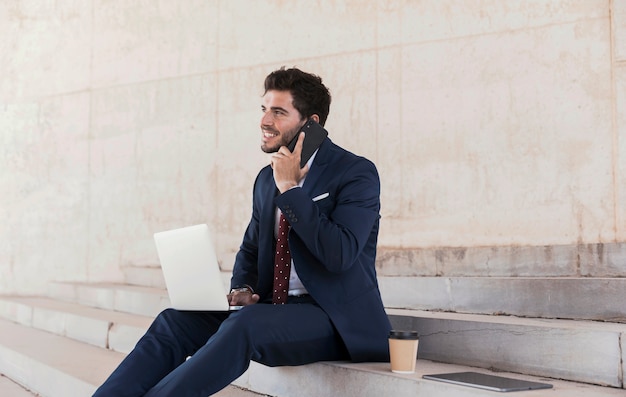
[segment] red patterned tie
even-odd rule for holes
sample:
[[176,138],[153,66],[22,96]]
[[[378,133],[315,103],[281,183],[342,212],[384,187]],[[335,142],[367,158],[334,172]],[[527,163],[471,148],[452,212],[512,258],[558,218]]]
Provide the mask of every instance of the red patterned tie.
[[288,234],[290,226],[281,211],[280,217],[276,245],[275,265],[274,272],[273,296],[272,303],[275,304],[285,304],[287,299],[289,284],[291,257],[288,245]]

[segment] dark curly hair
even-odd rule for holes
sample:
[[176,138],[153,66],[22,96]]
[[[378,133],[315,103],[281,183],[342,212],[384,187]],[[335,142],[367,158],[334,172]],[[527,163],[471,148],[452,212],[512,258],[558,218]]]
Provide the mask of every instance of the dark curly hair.
[[270,90],[289,91],[293,98],[293,105],[299,112],[303,118],[308,118],[314,114],[319,115],[319,124],[324,125],[329,113],[331,100],[331,96],[327,87],[322,83],[322,79],[316,75],[304,72],[296,68],[286,69],[283,67],[274,71],[267,76],[264,83],[265,90],[264,94]]

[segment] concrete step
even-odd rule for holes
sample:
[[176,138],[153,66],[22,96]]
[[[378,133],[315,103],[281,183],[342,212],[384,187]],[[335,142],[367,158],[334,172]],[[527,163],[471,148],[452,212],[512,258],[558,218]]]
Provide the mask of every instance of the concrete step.
[[3,375],[0,375],[0,396],[7,397],[33,397],[37,395],[33,393],[17,383]]
[[[464,397],[492,396],[498,393],[421,379],[423,374],[470,371],[490,373],[490,371],[463,366],[437,363],[419,358],[415,374],[403,375],[391,373],[388,363],[344,363],[338,362],[320,363],[297,367],[270,368],[254,363],[244,375],[235,381],[234,385],[216,395],[220,397],[248,397],[262,395],[280,397],[318,397],[322,396],[367,397],[393,396],[398,397],[421,395],[433,397],[453,396]],[[44,397],[67,397],[91,395],[123,358],[122,354],[0,319],[0,372]],[[502,376],[552,383],[555,388],[545,391],[517,392],[515,396],[552,397],[624,396],[624,390],[506,373],[497,373]]]
[[[624,363],[626,359],[626,325],[585,321],[553,320],[407,310],[387,309],[395,328],[417,330],[421,336],[420,355],[426,359],[442,362],[466,365],[617,387],[621,387],[625,374]],[[0,297],[0,317],[98,346],[125,353],[129,352],[151,323],[152,318],[143,316],[88,307],[46,298]],[[572,349],[572,346],[584,346],[584,349]]]
[[119,363],[124,355],[119,353],[75,341],[43,331],[20,325],[4,320],[0,320],[0,372],[18,383],[43,396],[90,396],[95,390],[96,386],[104,381],[108,375]]
[[612,243],[559,245],[543,246],[499,246],[465,247],[405,248],[379,247],[377,254],[377,264],[378,274],[382,276],[434,276],[459,277],[626,277],[626,242]]
[[[162,289],[166,289],[166,284],[160,264],[156,264],[154,265],[130,265],[122,266],[121,269],[125,278],[125,284],[141,286]],[[222,271],[222,276],[226,285],[230,286],[230,278],[233,271],[227,270]]]
[[[32,391],[24,394],[25,390],[13,384],[0,384],[0,396],[11,397],[13,394],[5,394],[3,389],[16,390],[15,397],[39,395],[43,397],[82,397],[92,395],[96,389],[108,376],[123,358],[124,354],[100,348],[4,320],[0,320],[0,373]],[[259,397],[264,395],[243,389],[237,386],[230,386],[215,395],[219,397]]]
[[597,278],[575,277],[542,278],[524,277],[403,277],[387,276],[378,278],[385,307],[424,310],[449,311],[463,313],[490,314],[503,314],[527,317],[596,320],[626,323],[626,278]]
[[493,316],[408,310],[386,309],[395,329],[417,330],[420,336],[419,356],[429,360],[486,368],[616,387],[624,387],[623,383],[626,378],[626,324],[580,321],[522,318],[506,316]]
[[[170,306],[169,297],[165,288],[150,286],[113,283],[91,283],[69,282],[54,282],[49,284],[48,295],[52,298],[94,307],[154,317],[164,309]],[[231,272],[222,272],[221,276],[226,290],[230,288]],[[137,267],[137,284],[142,284],[139,280],[144,272],[148,272],[147,279],[151,277],[149,273],[151,268],[145,268]],[[144,284],[149,284],[147,280]]]
[[87,343],[96,346],[124,353],[129,353],[148,328],[153,319],[149,317],[89,307],[42,297],[26,297],[0,296],[0,317],[28,326]]
[[110,283],[87,283],[65,282],[54,282],[49,285],[48,294],[51,298],[79,304],[92,307],[141,315],[154,318],[159,313],[170,305],[166,289],[133,285]]
[[162,270],[159,264],[154,265],[145,265],[141,266],[133,265],[122,266],[121,269],[124,275],[126,284],[165,289],[166,287],[163,275]]
[[379,397],[383,396],[404,397],[426,396],[431,397],[485,397],[501,395],[501,393],[422,379],[423,375],[432,374],[470,371],[552,384],[553,389],[514,392],[516,397],[595,397],[624,396],[624,390],[565,381],[534,377],[503,372],[497,372],[465,366],[438,363],[418,358],[416,365],[416,372],[412,374],[396,374],[391,372],[389,363],[352,363],[326,362],[298,367],[285,367],[269,368],[253,362],[247,373],[238,379],[235,384],[258,392],[280,397],[310,397],[331,396],[354,397]]

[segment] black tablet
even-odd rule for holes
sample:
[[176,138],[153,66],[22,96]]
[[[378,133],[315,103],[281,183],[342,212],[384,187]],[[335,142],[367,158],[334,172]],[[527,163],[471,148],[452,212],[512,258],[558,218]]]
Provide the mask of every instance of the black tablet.
[[423,375],[424,379],[439,381],[460,385],[484,389],[492,391],[505,392],[553,388],[551,384],[536,382],[504,377],[472,372],[461,372],[459,373],[449,373],[443,374]]

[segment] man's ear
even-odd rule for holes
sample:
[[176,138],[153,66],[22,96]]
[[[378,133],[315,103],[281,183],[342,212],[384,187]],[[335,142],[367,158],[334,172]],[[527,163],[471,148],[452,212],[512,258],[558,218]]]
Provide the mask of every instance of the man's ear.
[[316,114],[314,114],[310,116],[309,119],[313,119],[315,122],[319,123],[319,116]]

